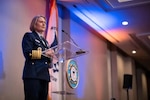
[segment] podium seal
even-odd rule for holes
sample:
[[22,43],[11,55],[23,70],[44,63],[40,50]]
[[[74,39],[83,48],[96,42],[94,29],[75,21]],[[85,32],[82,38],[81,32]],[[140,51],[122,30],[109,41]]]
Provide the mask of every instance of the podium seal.
[[78,86],[79,80],[79,73],[77,64],[75,60],[71,59],[69,61],[68,59],[67,66],[67,78],[69,86],[74,89],[75,88]]

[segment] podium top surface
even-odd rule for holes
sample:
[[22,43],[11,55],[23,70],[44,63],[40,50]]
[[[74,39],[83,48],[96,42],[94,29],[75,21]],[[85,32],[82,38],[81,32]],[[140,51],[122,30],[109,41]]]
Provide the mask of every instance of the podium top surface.
[[[58,58],[64,58],[62,59],[66,60],[78,57],[84,55],[88,53],[88,51],[82,49],[71,42],[70,41],[66,41],[61,44],[55,46],[49,49],[53,49],[55,54]],[[46,52],[45,50],[44,52]]]

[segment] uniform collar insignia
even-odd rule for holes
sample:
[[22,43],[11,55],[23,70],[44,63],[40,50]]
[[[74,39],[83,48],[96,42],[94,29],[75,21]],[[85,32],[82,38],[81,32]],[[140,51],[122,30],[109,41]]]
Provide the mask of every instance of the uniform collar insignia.
[[36,39],[34,40],[39,43],[40,43],[40,41]]

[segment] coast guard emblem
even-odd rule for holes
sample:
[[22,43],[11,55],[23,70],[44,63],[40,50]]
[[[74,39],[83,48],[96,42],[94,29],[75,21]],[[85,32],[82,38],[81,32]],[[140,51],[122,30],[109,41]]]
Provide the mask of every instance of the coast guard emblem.
[[71,59],[72,60],[68,60],[67,65],[67,75],[68,83],[71,88],[76,88],[78,86],[79,80],[79,76],[78,67],[76,61]]

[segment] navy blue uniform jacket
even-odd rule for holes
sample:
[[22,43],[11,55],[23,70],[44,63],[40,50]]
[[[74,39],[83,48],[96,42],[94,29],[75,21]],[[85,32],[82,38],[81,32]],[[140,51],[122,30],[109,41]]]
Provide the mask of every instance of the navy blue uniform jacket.
[[24,36],[22,42],[22,48],[25,59],[24,69],[23,70],[23,74],[22,78],[25,79],[30,79],[28,78],[35,79],[39,79],[43,80],[50,81],[50,77],[48,69],[50,68],[51,60],[52,59],[42,56],[41,59],[31,59],[31,55],[30,55],[32,52],[32,50],[37,50],[38,47],[41,47],[42,49],[42,51],[49,48],[48,46],[48,42],[44,39],[45,45],[44,44],[41,40],[39,36],[36,32],[26,32]]

